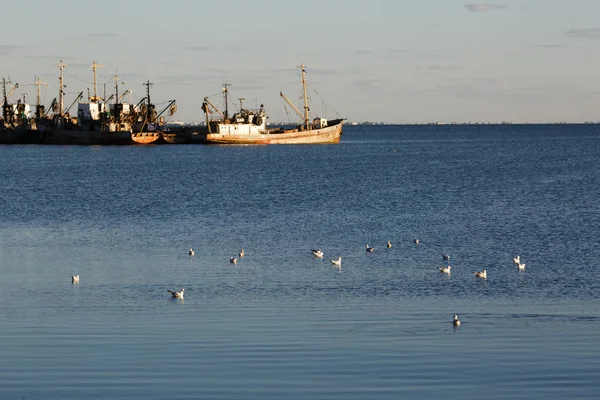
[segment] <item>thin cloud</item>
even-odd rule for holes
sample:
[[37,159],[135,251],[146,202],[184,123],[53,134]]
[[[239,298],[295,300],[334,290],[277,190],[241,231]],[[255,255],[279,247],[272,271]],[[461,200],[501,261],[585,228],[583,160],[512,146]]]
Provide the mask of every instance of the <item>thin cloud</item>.
[[49,60],[56,60],[57,64],[62,58],[64,62],[65,60],[66,62],[67,57],[56,55],[31,55],[23,57],[26,59],[30,59]]
[[184,50],[195,51],[213,51],[214,49],[213,47],[207,46],[201,46],[197,45],[199,46],[189,46],[184,48]]
[[539,44],[530,46],[532,48],[561,48],[565,46],[558,44]]
[[19,49],[23,48],[23,46],[15,45],[0,45],[0,55],[5,55],[12,54],[19,50]]
[[466,4],[465,7],[468,11],[473,12],[485,12],[495,10],[499,10],[508,8],[508,6],[499,4],[487,3],[473,3],[469,4]]
[[367,50],[359,50],[355,51],[355,54],[359,56],[370,56],[374,54],[373,51]]
[[576,28],[566,31],[567,36],[571,38],[600,38],[600,28]]
[[118,34],[114,33],[89,33],[91,34],[86,34],[82,36],[88,37],[95,38],[115,38],[119,36]]
[[458,66],[450,65],[444,65],[432,64],[428,66],[430,70],[454,70],[459,68]]

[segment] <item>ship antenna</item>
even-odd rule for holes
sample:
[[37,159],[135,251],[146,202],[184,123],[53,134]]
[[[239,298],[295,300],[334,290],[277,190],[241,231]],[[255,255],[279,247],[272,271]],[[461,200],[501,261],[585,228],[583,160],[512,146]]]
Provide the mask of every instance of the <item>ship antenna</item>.
[[115,104],[119,103],[118,86],[119,79],[120,79],[116,73],[113,79],[115,82]]
[[308,131],[309,127],[309,109],[307,95],[306,81],[305,76],[306,72],[305,65],[302,63],[300,67],[301,68],[302,80],[303,91],[304,107],[304,119],[305,127]]
[[36,115],[39,119],[40,118],[42,117],[41,96],[41,86],[46,84],[46,82],[42,82],[38,77],[36,77],[36,81],[34,83],[37,87],[36,108]]
[[147,87],[147,102],[149,106],[151,104],[150,97],[150,88],[153,84],[149,80],[145,83],[142,84]]
[[226,121],[228,118],[228,87],[232,85],[224,82],[223,87],[225,103],[225,114],[224,116]]
[[59,64],[56,65],[60,68],[59,85],[59,115],[62,116],[64,111],[64,87],[65,87],[63,83],[63,73],[64,67],[67,67],[68,65],[63,63],[63,60],[60,60]]
[[97,85],[96,72],[97,68],[105,67],[103,66],[105,65],[100,65],[96,63],[96,60],[94,60],[93,65],[92,63],[91,67],[93,71],[93,88],[94,96],[90,100],[96,103],[99,99],[97,95]]

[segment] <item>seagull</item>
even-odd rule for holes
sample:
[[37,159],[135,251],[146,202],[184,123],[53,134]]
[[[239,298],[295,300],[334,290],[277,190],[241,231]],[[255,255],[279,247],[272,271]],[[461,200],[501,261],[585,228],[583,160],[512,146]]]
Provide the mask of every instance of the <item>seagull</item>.
[[184,290],[183,288],[179,291],[175,291],[167,290],[172,296],[174,298],[183,299],[184,295],[185,288]]
[[449,265],[446,267],[439,268],[440,272],[448,274],[452,273],[451,272],[451,268],[453,268]]
[[340,266],[341,268],[341,261],[342,257],[340,256],[339,255],[338,259],[334,260],[330,260],[332,261],[330,262],[337,266]]
[[513,264],[518,265],[520,262],[520,257],[518,254],[517,256],[513,258]]
[[519,263],[521,262],[517,263],[518,270],[520,271],[524,271],[525,269],[526,264],[524,263]]
[[189,250],[189,256],[194,256],[194,254],[195,254],[193,249],[191,247]]
[[238,259],[237,257],[230,257],[230,263],[235,264],[237,263]]
[[79,275],[73,275],[75,276],[71,276],[72,280],[72,283],[79,283],[80,277]]
[[450,255],[442,253],[442,259],[446,261],[449,261],[450,259]]
[[418,245],[420,241],[418,240],[420,239],[414,239],[413,242]]
[[245,253],[243,248],[242,248],[239,253],[239,257],[242,258],[245,256]]
[[318,249],[311,249],[312,254],[317,257],[322,258],[323,258],[324,255],[321,249],[320,248]]
[[367,243],[366,248],[366,252],[370,253],[374,252],[375,248],[374,250],[374,247],[370,247]]
[[387,248],[391,248],[392,246],[391,240],[390,242],[388,239],[386,246]]
[[487,273],[485,269],[482,271],[474,272],[475,277],[485,279],[487,278]]
[[461,322],[458,318],[459,317],[455,314],[453,318],[453,325],[456,329],[457,328],[460,326]]

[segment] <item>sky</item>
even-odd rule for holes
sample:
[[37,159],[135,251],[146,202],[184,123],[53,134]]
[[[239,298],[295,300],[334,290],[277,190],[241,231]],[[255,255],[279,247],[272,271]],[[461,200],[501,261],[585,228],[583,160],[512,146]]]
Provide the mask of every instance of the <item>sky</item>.
[[36,77],[47,84],[42,86],[42,103],[48,105],[58,94],[59,60],[65,61],[66,105],[70,104],[79,92],[93,86],[92,61],[105,66],[98,69],[98,93],[114,93],[114,75],[120,78],[119,91],[131,90],[133,103],[145,96],[143,82],[152,81],[152,99],[159,109],[175,98],[179,109],[172,119],[194,123],[205,119],[200,108],[204,96],[222,108],[222,84],[227,82],[231,99],[245,98],[246,108],[264,104],[272,122],[297,122],[296,115],[281,101],[280,91],[299,105],[301,94],[299,65],[306,65],[312,116],[390,123],[471,122],[583,122],[600,120],[600,0],[498,0],[491,2],[473,2],[457,0],[219,0],[127,0],[86,1],[82,0],[15,0],[3,3],[0,30],[0,76],[20,84],[14,96],[26,94],[28,103],[35,103],[37,88],[33,83]]

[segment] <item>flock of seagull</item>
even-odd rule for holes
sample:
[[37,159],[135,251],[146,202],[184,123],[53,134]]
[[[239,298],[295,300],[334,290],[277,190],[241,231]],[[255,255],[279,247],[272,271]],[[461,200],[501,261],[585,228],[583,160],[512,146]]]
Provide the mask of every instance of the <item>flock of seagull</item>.
[[[167,290],[170,295],[175,299],[183,299],[185,290],[186,289],[182,288],[178,291]],[[520,256],[513,257],[513,264],[516,265],[519,271],[525,271],[526,264],[521,262]],[[239,251],[237,258],[236,256],[231,256],[229,262],[232,264],[237,264],[238,260],[246,256],[243,248]],[[474,272],[475,278],[487,279],[487,272],[485,268],[484,270]],[[311,249],[313,255],[318,258],[324,258],[324,254],[321,248]],[[330,260],[333,265],[338,268],[341,268],[342,257],[338,255],[338,258]],[[452,267],[449,264],[448,266],[439,268],[440,272],[450,275]],[[452,323],[455,328],[459,327],[461,323],[456,314],[454,314]],[[73,284],[78,284],[80,281],[80,275],[72,275],[71,278]],[[366,243],[366,253],[372,253],[376,250],[374,247]],[[450,261],[450,255],[442,253],[442,261]],[[190,257],[195,255],[194,249],[190,248],[188,253]],[[392,248],[392,242],[388,240],[385,247]],[[413,243],[417,245],[420,243],[419,239],[414,239]]]
[[[519,271],[524,271],[526,264],[521,262],[519,254],[513,258],[513,264],[516,265]],[[487,279],[487,270],[483,269],[482,271],[475,271],[474,274],[476,278]],[[311,249],[312,254],[316,257],[323,258],[324,256],[322,249],[318,248],[316,249]],[[440,272],[450,275],[452,268],[450,264],[445,267],[438,268]],[[458,315],[454,314],[452,322],[453,326],[457,329],[462,322],[458,319]],[[331,260],[331,263],[337,267],[341,268],[341,255],[336,259]],[[368,244],[366,244],[366,253],[373,253],[376,249]],[[443,261],[450,261],[450,255],[442,253],[441,255]],[[392,243],[388,240],[385,247],[392,248]],[[413,243],[417,245],[421,242],[419,239],[414,239]]]

